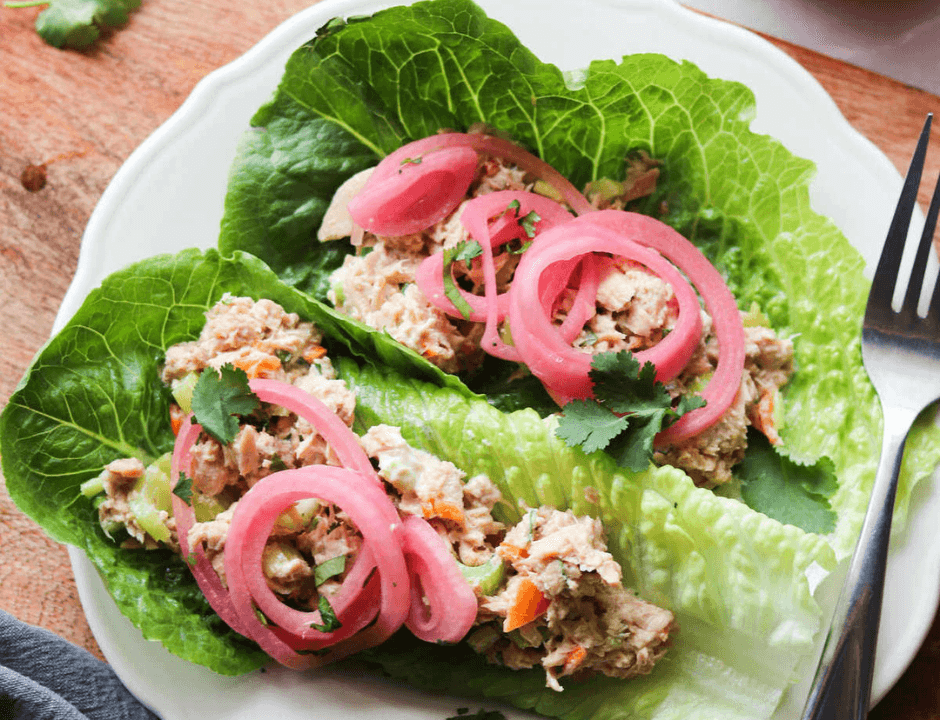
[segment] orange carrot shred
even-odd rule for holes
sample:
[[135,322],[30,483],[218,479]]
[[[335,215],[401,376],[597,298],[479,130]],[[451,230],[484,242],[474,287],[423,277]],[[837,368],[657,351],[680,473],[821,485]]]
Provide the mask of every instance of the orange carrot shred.
[[180,406],[174,403],[169,406],[169,411],[172,433],[177,436],[184,420],[184,414]]
[[423,515],[427,518],[435,517],[456,522],[462,524],[464,521],[463,509],[452,503],[443,501],[433,498],[429,503],[423,507]]
[[577,646],[566,655],[564,668],[566,672],[571,672],[583,663],[587,656],[587,650],[582,646]]
[[310,363],[317,359],[324,357],[327,352],[326,348],[320,345],[315,345],[304,352],[302,356],[304,360]]
[[524,578],[520,581],[515,597],[504,622],[503,628],[506,633],[525,625],[542,615],[548,608],[550,601],[529,578]]
[[252,361],[241,359],[235,361],[234,365],[244,371],[250,379],[257,378],[278,371],[282,366],[280,361],[277,357],[271,356],[266,357]]
[[771,392],[764,392],[761,396],[757,405],[754,421],[755,427],[766,436],[772,445],[776,445],[781,443],[781,439],[777,431],[774,420],[775,398],[775,393]]

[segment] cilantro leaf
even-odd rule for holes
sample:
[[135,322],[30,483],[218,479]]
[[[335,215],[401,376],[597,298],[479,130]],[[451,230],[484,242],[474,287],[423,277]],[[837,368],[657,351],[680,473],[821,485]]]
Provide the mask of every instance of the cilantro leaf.
[[536,223],[540,221],[541,217],[533,210],[518,219],[518,223],[525,233],[528,238],[534,238],[536,231],[535,227]]
[[175,495],[181,499],[188,505],[192,505],[193,485],[193,478],[189,477],[184,473],[181,472],[178,480],[172,491],[174,495]]
[[332,632],[342,627],[342,623],[340,622],[328,600],[324,595],[319,595],[318,608],[320,612],[322,623],[311,623],[310,627],[321,632]]
[[744,460],[735,468],[735,474],[740,481],[742,498],[748,506],[780,522],[796,526],[808,532],[827,534],[835,528],[836,514],[832,509],[829,500],[839,488],[833,462],[825,456],[813,464],[802,464],[780,454],[761,432],[751,429],[748,433],[748,445]]
[[468,262],[483,253],[479,242],[462,240],[453,247],[443,250],[443,283],[445,296],[450,300],[465,319],[470,317],[472,309],[462,295],[453,277],[452,270],[453,263],[459,261]]
[[346,563],[346,555],[339,555],[316,565],[314,572],[314,578],[316,586],[318,587],[329,578],[340,575],[344,572]]
[[594,356],[590,372],[595,398],[591,400],[578,400],[564,405],[556,434],[570,446],[579,446],[588,453],[604,449],[617,461],[618,465],[638,472],[647,468],[653,455],[653,444],[656,434],[683,414],[704,404],[702,398],[686,396],[680,399],[677,407],[673,407],[673,400],[663,384],[656,381],[656,370],[654,364],[648,362],[641,366],[634,356],[627,351],[600,353]]
[[610,442],[627,428],[630,420],[625,416],[619,416],[595,401],[587,400],[574,400],[564,406],[563,413],[556,434],[570,446],[580,446],[587,453],[606,448]]
[[141,0],[25,0],[21,2],[14,1],[5,3],[7,7],[15,8],[45,5],[50,6],[37,16],[35,26],[38,33],[46,43],[59,48],[64,47],[78,49],[88,47],[97,40],[102,29],[121,26],[129,20],[129,11],[139,8]]
[[249,414],[260,407],[260,401],[249,388],[247,374],[242,370],[226,363],[218,373],[208,369],[200,375],[193,391],[192,400],[192,409],[196,420],[208,434],[223,444],[232,443],[239,429],[239,421],[237,416]]

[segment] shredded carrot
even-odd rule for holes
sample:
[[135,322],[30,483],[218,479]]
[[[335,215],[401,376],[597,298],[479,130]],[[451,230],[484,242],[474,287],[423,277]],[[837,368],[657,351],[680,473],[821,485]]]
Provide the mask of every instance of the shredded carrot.
[[566,655],[564,670],[566,673],[570,673],[580,666],[583,663],[587,656],[587,650],[582,646],[577,646]]
[[537,618],[547,610],[550,602],[532,581],[524,577],[520,582],[514,599],[505,619],[503,628],[506,633],[529,623]]
[[304,352],[302,356],[306,362],[310,363],[325,356],[327,352],[326,348],[320,345],[315,345]]
[[776,445],[781,443],[781,439],[776,429],[774,417],[775,401],[775,392],[764,392],[761,396],[756,408],[756,412],[753,420],[755,427],[767,437],[771,444]]
[[174,436],[178,435],[184,419],[184,414],[180,406],[174,403],[169,406],[169,410],[171,427]]
[[434,517],[453,521],[460,524],[464,524],[464,514],[462,508],[452,503],[439,500],[434,497],[428,504],[424,505],[423,510],[424,517],[427,519]]
[[503,542],[498,547],[499,554],[502,558],[510,563],[514,562],[516,560],[527,557],[528,553],[527,549],[518,547],[509,543]]
[[234,365],[244,371],[250,379],[258,378],[277,371],[282,367],[280,360],[274,356],[267,356],[260,359],[252,360],[240,359],[235,361]]

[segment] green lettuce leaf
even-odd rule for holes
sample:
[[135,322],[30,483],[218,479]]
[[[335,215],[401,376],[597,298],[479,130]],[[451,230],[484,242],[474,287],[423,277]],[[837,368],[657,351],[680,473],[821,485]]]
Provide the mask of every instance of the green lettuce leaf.
[[358,392],[357,431],[379,422],[401,425],[411,443],[453,461],[469,474],[487,473],[505,494],[497,513],[506,521],[520,518],[522,506],[546,503],[602,518],[612,551],[625,568],[625,583],[645,597],[675,610],[682,629],[666,662],[650,676],[629,683],[602,678],[572,685],[561,695],[547,688],[540,672],[508,673],[488,666],[462,649],[447,648],[447,663],[436,661],[438,648],[417,647],[403,638],[370,654],[369,661],[398,677],[435,689],[500,698],[552,715],[576,718],[622,717],[629,710],[641,718],[768,716],[811,646],[820,616],[805,573],[813,563],[829,570],[836,560],[825,540],[771,520],[740,504],[694,487],[686,475],[668,467],[634,474],[617,468],[606,455],[588,456],[556,439],[554,422],[543,420],[531,409],[505,415],[446,376],[430,374],[421,359],[391,343],[378,364],[369,362],[386,336],[367,332],[277,279],[271,270],[252,256],[190,251],[140,262],[107,278],[88,298],[66,327],[42,350],[0,417],[0,450],[8,489],[15,502],[57,539],[80,546],[97,567],[119,607],[148,638],[159,640],[172,652],[224,674],[242,673],[262,665],[267,658],[252,644],[226,629],[204,601],[183,561],[169,553],[121,549],[105,536],[79,486],[112,459],[133,455],[149,461],[172,448],[168,391],[158,379],[165,348],[198,335],[205,311],[227,292],[271,299],[328,329],[327,344],[340,375]]
[[171,652],[225,674],[239,674],[265,663],[266,656],[219,621],[195,585],[183,561],[167,553],[129,552],[118,549],[94,519],[90,500],[81,496],[80,483],[98,475],[107,463],[121,457],[140,457],[146,464],[172,449],[174,438],[169,422],[170,391],[159,380],[166,347],[196,337],[205,321],[203,313],[227,292],[271,299],[317,323],[331,340],[330,348],[447,385],[459,396],[472,395],[454,378],[444,374],[381,334],[369,332],[284,284],[260,260],[240,254],[224,259],[214,250],[204,255],[195,250],[147,260],[111,275],[91,293],[68,325],[41,350],[0,416],[0,454],[7,490],[18,507],[42,526],[52,538],[82,548],[100,572],[119,607],[149,638],[162,641]]
[[522,507],[547,504],[602,518],[611,551],[625,569],[624,584],[648,599],[675,611],[680,629],[674,646],[651,676],[625,682],[601,678],[567,684],[563,694],[546,689],[543,671],[509,672],[488,665],[470,651],[430,650],[403,635],[369,655],[387,674],[430,689],[485,695],[553,716],[572,718],[752,718],[769,716],[809,650],[820,619],[805,572],[812,563],[829,570],[836,564],[833,551],[824,539],[770,519],[738,502],[696,487],[685,474],[669,466],[635,474],[618,467],[609,456],[568,447],[554,435],[555,422],[542,420],[533,410],[504,414],[486,404],[416,382],[404,383],[383,369],[340,361],[339,372],[357,392],[357,431],[380,422],[400,426],[408,442],[454,462],[469,475],[485,474],[501,488],[505,502],[497,507],[499,518],[516,523],[522,516]]
[[[315,243],[315,233],[331,193],[342,180],[407,142],[446,128],[461,130],[482,121],[512,136],[580,185],[603,177],[623,180],[626,156],[639,149],[662,162],[655,193],[630,208],[661,218],[698,245],[721,271],[742,308],[755,302],[782,336],[796,336],[796,376],[784,390],[784,448],[794,460],[810,463],[825,455],[832,459],[841,484],[831,501],[838,520],[829,537],[840,558],[851,552],[870,490],[881,439],[881,410],[861,363],[858,335],[868,284],[862,274],[863,260],[833,223],[810,209],[809,184],[816,169],[811,162],[794,156],[776,140],[748,129],[756,110],[753,94],[744,85],[708,77],[692,64],[649,53],[593,62],[581,72],[567,74],[533,56],[504,25],[492,20],[469,0],[433,0],[329,25],[291,56],[276,94],[256,115],[233,167],[219,247],[224,253],[240,248],[257,254],[288,280],[316,294],[314,258],[334,245]],[[896,511],[895,525],[902,528],[913,485],[933,470],[940,455],[940,430],[925,417],[909,441]],[[513,387],[491,387],[479,377],[473,387],[513,407]]]

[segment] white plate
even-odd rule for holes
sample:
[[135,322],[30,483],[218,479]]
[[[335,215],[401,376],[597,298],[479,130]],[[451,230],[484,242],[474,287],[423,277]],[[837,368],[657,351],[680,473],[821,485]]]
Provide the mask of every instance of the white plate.
[[[815,210],[831,217],[871,264],[878,252],[901,184],[897,171],[879,150],[850,127],[828,95],[805,70],[773,46],[747,31],[688,11],[668,0],[513,0],[481,0],[489,15],[509,25],[536,55],[565,69],[583,68],[591,60],[639,52],[660,52],[678,60],[689,59],[712,76],[743,82],[757,94],[757,115],[751,129],[775,136],[796,154],[815,160],[819,170],[810,192]],[[309,38],[332,16],[370,13],[388,4],[362,0],[325,0],[284,23],[242,58],[211,74],[199,84],[185,104],[132,154],[107,188],[85,231],[77,272],[56,320],[57,331],[76,310],[87,293],[111,272],[148,255],[196,246],[207,248],[216,244],[228,172],[237,142],[253,113],[272,94],[290,52]],[[117,611],[93,567],[80,551],[70,550],[82,604],[100,648],[131,691],[167,720],[255,718],[267,713],[280,718],[309,717],[312,707],[322,716],[432,719],[451,716],[461,702],[412,692],[374,680],[343,676],[334,671],[311,677],[278,671],[226,679],[168,654],[160,645],[146,641]],[[940,513],[940,490],[931,482],[919,491],[909,529],[892,547],[873,695],[877,700],[893,685],[916,653],[932,622],[940,589],[940,524],[930,521]],[[799,699],[776,713],[779,718],[794,716]]]

